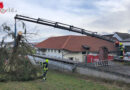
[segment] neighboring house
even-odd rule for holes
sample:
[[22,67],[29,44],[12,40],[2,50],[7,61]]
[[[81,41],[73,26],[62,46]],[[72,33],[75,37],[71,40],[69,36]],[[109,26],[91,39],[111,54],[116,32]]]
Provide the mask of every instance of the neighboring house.
[[113,34],[107,35],[103,35],[109,37],[111,39],[117,40],[123,43],[124,47],[125,47],[125,51],[128,52],[130,52],[130,34],[126,33],[122,33],[116,32]]
[[126,39],[130,38],[130,34],[127,33],[123,33],[115,32],[113,36],[114,37],[118,39],[120,41],[122,41]]
[[80,36],[68,35],[70,36],[65,36],[53,37],[49,38],[46,40],[36,45],[36,47],[40,49],[42,51],[42,55],[43,54],[50,56],[61,58],[64,58],[80,62],[84,62],[85,59],[87,54],[96,55],[99,53],[99,49],[102,47],[106,47],[111,55],[112,54],[116,51],[116,48],[115,48],[113,43],[111,42],[110,42],[100,39],[94,37],[86,36]]
[[120,41],[115,37],[112,36],[115,34],[110,34],[106,35],[102,35],[108,38],[109,39],[115,40],[116,41]]

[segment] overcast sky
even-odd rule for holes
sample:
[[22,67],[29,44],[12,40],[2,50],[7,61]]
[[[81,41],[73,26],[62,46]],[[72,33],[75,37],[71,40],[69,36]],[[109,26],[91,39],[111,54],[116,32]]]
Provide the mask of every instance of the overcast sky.
[[[0,24],[6,22],[13,26],[14,22],[14,21],[13,17],[17,14],[19,14],[31,17],[38,18],[38,17],[55,21],[73,25],[88,30],[100,33],[107,34],[105,33],[122,32],[126,32],[130,31],[130,0],[0,0],[1,1],[4,3],[4,9],[12,8],[15,10],[17,10],[17,12],[6,12],[5,14],[1,14],[0,12]],[[33,41],[41,41],[46,38],[51,36],[64,35],[77,34],[75,33],[74,33],[57,29],[50,27],[39,25],[27,22],[26,21],[28,33],[29,32],[36,32],[38,35],[30,39]],[[18,30],[21,30],[20,25],[20,21],[18,25]]]

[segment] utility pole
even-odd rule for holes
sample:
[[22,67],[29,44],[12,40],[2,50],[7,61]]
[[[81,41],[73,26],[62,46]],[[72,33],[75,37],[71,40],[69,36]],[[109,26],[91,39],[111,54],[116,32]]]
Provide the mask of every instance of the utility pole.
[[14,33],[14,48],[16,46],[16,42],[17,32],[17,27],[16,20],[15,18],[15,22]]

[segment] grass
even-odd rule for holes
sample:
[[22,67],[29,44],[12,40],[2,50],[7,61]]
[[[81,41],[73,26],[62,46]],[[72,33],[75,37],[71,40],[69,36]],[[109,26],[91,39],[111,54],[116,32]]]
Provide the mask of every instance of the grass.
[[0,85],[0,90],[129,90],[129,89],[106,83],[94,81],[90,79],[87,79],[87,80],[80,77],[72,74],[71,76],[71,74],[63,73],[55,71],[49,71],[47,77],[47,81],[44,82],[40,79],[32,81],[22,82],[15,82],[17,81],[10,82],[12,81],[8,82],[3,82],[5,83],[1,82]]

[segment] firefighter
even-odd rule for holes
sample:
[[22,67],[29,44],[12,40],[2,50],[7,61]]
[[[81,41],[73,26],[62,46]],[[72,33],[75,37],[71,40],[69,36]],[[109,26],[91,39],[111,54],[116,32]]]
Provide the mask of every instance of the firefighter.
[[43,80],[46,80],[46,76],[48,69],[48,60],[47,58],[45,62],[43,62]]
[[120,58],[123,59],[124,53],[124,47],[122,43],[121,42],[119,47],[120,49]]

